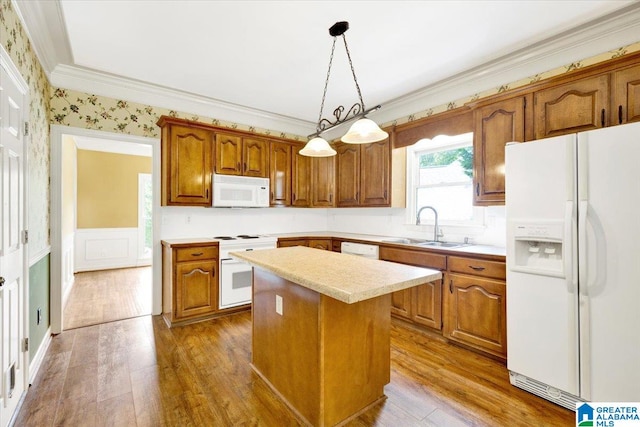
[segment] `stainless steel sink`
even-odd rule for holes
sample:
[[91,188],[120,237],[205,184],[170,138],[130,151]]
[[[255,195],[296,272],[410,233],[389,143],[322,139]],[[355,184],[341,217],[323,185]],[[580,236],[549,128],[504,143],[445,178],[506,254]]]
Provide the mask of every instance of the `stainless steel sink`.
[[428,242],[417,243],[416,246],[431,247],[435,247],[452,248],[464,246],[466,245],[463,243],[450,242],[430,241],[426,241]]
[[424,240],[405,238],[386,238],[381,240],[381,242],[393,243],[410,244],[416,244],[422,243],[426,242]]

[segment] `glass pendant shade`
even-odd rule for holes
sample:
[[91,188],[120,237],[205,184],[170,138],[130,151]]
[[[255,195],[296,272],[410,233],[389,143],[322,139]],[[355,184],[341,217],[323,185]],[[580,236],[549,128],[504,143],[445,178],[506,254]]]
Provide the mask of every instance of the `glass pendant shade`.
[[331,156],[336,155],[336,151],[332,148],[327,141],[319,137],[315,137],[307,142],[307,143],[303,149],[299,151],[299,154],[306,156],[313,157],[327,157]]
[[383,130],[373,121],[366,118],[362,118],[353,123],[349,130],[341,139],[342,142],[354,144],[363,144],[375,142],[383,140],[388,137],[388,133]]

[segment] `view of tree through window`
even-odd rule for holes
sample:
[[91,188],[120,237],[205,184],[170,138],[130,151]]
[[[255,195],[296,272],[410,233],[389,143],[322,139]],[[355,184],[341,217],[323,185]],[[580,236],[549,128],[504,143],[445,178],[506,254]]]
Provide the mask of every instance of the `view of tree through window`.
[[[428,142],[416,149],[414,153],[415,173],[414,189],[416,210],[423,206],[432,206],[437,210],[441,221],[465,222],[474,221],[474,211],[472,202],[473,192],[473,151],[471,137],[464,141],[456,140],[451,144],[441,144],[431,149]],[[422,219],[424,223],[429,221],[429,214],[425,212]]]
[[467,147],[443,151],[439,151],[421,155],[420,158],[420,168],[425,168],[437,166],[446,166],[451,164],[455,161],[458,161],[464,172],[471,179],[473,175],[473,154],[472,147]]

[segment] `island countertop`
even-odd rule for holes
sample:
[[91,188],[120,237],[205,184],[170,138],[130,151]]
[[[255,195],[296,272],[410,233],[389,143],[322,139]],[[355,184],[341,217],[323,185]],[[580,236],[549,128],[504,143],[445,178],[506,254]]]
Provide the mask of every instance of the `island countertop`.
[[285,279],[340,301],[350,304],[441,279],[442,273],[437,270],[411,266],[300,246],[282,248],[230,253],[232,257],[245,261],[252,265],[269,271]]

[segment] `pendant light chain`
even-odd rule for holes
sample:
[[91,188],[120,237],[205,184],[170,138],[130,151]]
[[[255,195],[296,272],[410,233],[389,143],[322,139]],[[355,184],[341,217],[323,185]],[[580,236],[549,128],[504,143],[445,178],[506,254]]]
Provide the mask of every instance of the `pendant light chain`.
[[329,81],[332,64],[334,53],[336,41],[336,37],[334,35],[333,39],[333,43],[331,51],[329,64],[324,89],[319,116],[318,120],[318,124],[316,129],[319,133],[322,130],[320,125],[322,118],[323,110]]
[[[349,49],[347,43],[345,34],[342,34],[342,36],[344,43],[348,59],[354,80],[358,94],[360,102],[362,109],[363,112],[365,108],[361,92],[356,76]],[[335,37],[334,39],[334,44],[335,42]]]

